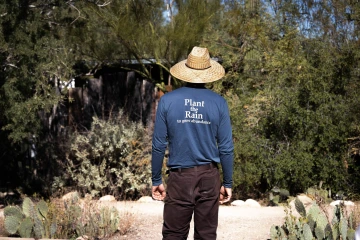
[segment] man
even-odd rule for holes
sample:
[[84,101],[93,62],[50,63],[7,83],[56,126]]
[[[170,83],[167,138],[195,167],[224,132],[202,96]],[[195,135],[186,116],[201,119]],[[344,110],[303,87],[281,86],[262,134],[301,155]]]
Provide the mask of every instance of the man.
[[[205,48],[194,47],[186,60],[179,62],[170,69],[170,73],[176,78],[187,82],[186,86],[173,91],[162,96],[159,102],[156,117],[152,148],[152,197],[156,200],[164,200],[164,206],[163,239],[187,239],[192,215],[194,215],[194,239],[216,240],[216,233],[218,222],[219,199],[221,204],[230,201],[232,192],[233,152],[232,132],[227,102],[223,97],[205,88],[205,83],[211,82],[221,79],[225,73],[224,68],[218,63],[210,59],[209,51]],[[162,180],[161,172],[165,150],[169,146],[169,158],[167,164],[169,174],[166,192]],[[221,163],[223,174],[223,187],[221,183],[217,163]]]

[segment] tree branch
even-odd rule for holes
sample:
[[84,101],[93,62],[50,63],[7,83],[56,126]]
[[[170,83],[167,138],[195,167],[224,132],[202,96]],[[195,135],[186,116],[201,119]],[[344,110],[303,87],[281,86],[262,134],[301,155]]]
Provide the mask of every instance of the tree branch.
[[99,7],[103,7],[108,5],[113,1],[110,1],[106,2],[102,4],[99,5],[97,1],[96,5]]

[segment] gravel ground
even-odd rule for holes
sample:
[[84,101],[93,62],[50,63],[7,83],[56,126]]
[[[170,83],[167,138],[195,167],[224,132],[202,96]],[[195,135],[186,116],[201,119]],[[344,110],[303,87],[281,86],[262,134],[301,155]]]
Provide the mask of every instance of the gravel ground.
[[[218,239],[223,240],[265,240],[270,238],[270,229],[272,225],[283,225],[285,214],[283,207],[252,207],[244,206],[240,207],[230,206],[220,206],[219,214]],[[111,240],[119,239],[120,240],[130,239],[143,240],[161,240],[162,216],[163,206],[162,202],[145,203],[133,202],[118,202],[114,203],[107,203],[115,206],[120,212],[124,212],[131,213],[133,224],[128,233],[124,235],[117,235],[111,238]],[[192,221],[189,237],[188,239],[193,239],[193,223]]]
[[[255,207],[243,206],[239,207],[231,206],[225,206],[221,205],[219,212],[218,240],[265,240],[269,239],[270,227],[273,225],[281,225],[284,221],[285,213],[283,207]],[[117,234],[107,240],[162,240],[161,232],[162,224],[163,202],[144,202],[116,201],[114,202],[103,202],[104,205],[116,207],[119,211],[122,218],[122,224],[129,224],[127,233],[123,235]],[[193,239],[193,223],[192,221],[190,232],[188,239]],[[0,218],[3,218],[3,209],[0,209]],[[0,233],[0,239],[2,237]]]

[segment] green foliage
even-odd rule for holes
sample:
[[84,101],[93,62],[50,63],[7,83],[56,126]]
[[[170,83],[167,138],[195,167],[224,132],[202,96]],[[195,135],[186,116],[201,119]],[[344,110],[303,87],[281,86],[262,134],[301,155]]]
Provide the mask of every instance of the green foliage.
[[67,171],[71,179],[83,193],[89,193],[93,196],[98,196],[106,194],[112,194],[124,198],[129,197],[133,197],[145,190],[150,186],[150,178],[151,174],[149,166],[150,162],[150,136],[140,124],[129,122],[120,112],[118,116],[112,118],[107,121],[94,117],[91,128],[89,131],[82,134],[78,134],[71,146],[71,151],[67,157],[68,165]]
[[270,202],[271,205],[276,206],[280,204],[278,203],[285,203],[289,196],[290,195],[288,190],[284,189],[280,189],[280,188],[275,187],[273,188],[272,188],[269,194],[269,198]]
[[[31,162],[37,168],[38,175],[19,173],[18,179],[9,178],[12,184],[30,188],[34,186],[30,180],[38,178],[43,182],[50,182],[47,176],[54,176],[53,172],[45,171],[65,159],[55,148],[60,139],[53,131],[54,119],[60,106],[64,103],[66,90],[59,89],[59,81],[67,81],[77,76],[95,72],[98,68],[115,63],[128,70],[123,60],[152,60],[165,73],[173,63],[184,58],[194,45],[208,47],[212,55],[219,58],[226,69],[226,78],[208,86],[226,97],[230,107],[235,148],[234,183],[234,196],[242,194],[260,197],[275,186],[288,190],[292,195],[302,192],[320,181],[324,181],[335,191],[342,189],[349,193],[360,192],[360,148],[359,77],[360,61],[359,40],[359,4],[336,0],[328,3],[290,0],[268,1],[167,1],[113,0],[101,5],[99,1],[26,1],[15,0],[0,2],[0,113],[0,138],[4,140],[0,150],[5,163],[0,168],[5,172],[17,172],[18,162],[22,161],[26,152],[24,146],[35,140],[39,151],[39,158]],[[116,159],[101,159],[92,155],[84,156],[86,138],[79,137],[76,144],[83,145],[76,156],[76,149],[66,155],[75,164],[69,167],[68,173],[84,192],[92,191],[95,195],[107,190],[124,195],[125,189],[143,189],[141,181],[149,172],[133,171],[127,162]],[[138,69],[131,69],[162,87],[163,75],[152,79],[151,70],[142,64]],[[115,153],[129,158],[141,156],[144,147],[140,144],[124,153]],[[58,177],[54,184],[59,189],[63,188],[66,179]],[[74,168],[82,161],[81,170]],[[174,88],[181,84],[173,81]],[[121,186],[120,182],[127,182],[127,186]],[[92,173],[100,179],[91,178]]]
[[54,157],[48,155],[40,159],[25,159],[29,156],[28,145],[35,142],[37,150],[55,151],[52,142],[58,143],[57,132],[54,127],[57,123],[55,117],[63,103],[67,91],[60,88],[60,81],[67,82],[75,76],[72,67],[76,61],[75,51],[67,41],[67,26],[76,18],[78,13],[71,5],[65,2],[56,0],[42,1],[35,0],[31,1],[13,0],[15,1],[0,1],[0,8],[1,13],[0,22],[0,117],[0,135],[2,142],[0,149],[2,162],[1,167],[1,178],[0,182],[8,187],[19,188],[31,194],[35,191],[49,193],[46,183],[50,183],[51,178],[54,174],[52,166],[56,166]]
[[308,188],[305,193],[311,198],[314,199],[318,199],[316,200],[321,201],[328,204],[332,202],[333,200],[330,192],[331,192],[330,190],[326,190],[321,188],[321,187],[314,186],[309,188]]
[[[255,12],[250,13],[242,3],[227,1],[221,19],[208,33],[204,41],[209,44],[210,52],[222,57],[223,65],[228,70],[223,82],[212,84],[212,88],[225,96],[230,106],[235,148],[234,195],[239,191],[243,194],[254,193],[254,189],[260,192],[265,192],[276,186],[287,189],[293,194],[303,192],[315,183],[323,181],[334,190],[351,187],[354,192],[355,183],[349,177],[357,174],[356,165],[353,159],[349,158],[346,138],[358,134],[358,128],[353,125],[359,118],[354,116],[355,105],[351,104],[359,101],[358,96],[352,90],[358,89],[357,78],[358,60],[357,42],[344,36],[354,36],[347,27],[347,33],[336,31],[336,35],[345,37],[335,39],[318,29],[321,32],[312,33],[310,28],[305,34],[299,26],[303,15],[295,13],[297,8],[288,7],[306,3],[297,1],[282,2],[277,6],[273,1],[267,5],[259,5]],[[322,22],[320,16],[305,20],[310,24],[331,24],[328,19]],[[277,10],[272,14],[268,12],[269,7]],[[310,9],[316,6],[306,6]]]
[[300,214],[300,218],[293,216],[290,211],[287,211],[284,224],[281,226],[277,226],[273,225],[270,230],[271,240],[280,239],[327,239],[329,240],[334,239],[354,239],[355,235],[355,231],[352,227],[351,216],[346,216],[344,213],[344,205],[336,205],[334,209],[334,216],[331,222],[329,221],[326,214],[326,210],[322,208],[314,202],[307,213],[304,206],[298,197],[295,200],[295,209]]
[[[20,142],[26,140],[31,136],[38,136],[44,127],[39,116],[39,112],[49,113],[50,109],[64,98],[53,88],[58,86],[57,81],[62,80],[67,81],[71,78],[73,73],[71,66],[75,61],[73,53],[67,46],[64,36],[65,32],[64,22],[66,18],[74,17],[73,13],[76,11],[67,4],[56,1],[49,1],[44,4],[39,1],[33,1],[29,4],[18,0],[10,2],[4,1],[0,4],[0,8],[3,14],[0,20],[2,27],[0,33],[0,44],[1,54],[0,63],[2,67],[2,74],[0,74],[0,108],[2,113],[1,120],[1,129],[8,132],[8,138],[13,142]],[[64,9],[68,9],[70,11],[65,15]]]
[[42,200],[35,204],[29,198],[25,198],[22,205],[23,209],[32,208],[30,217],[25,215],[18,206],[7,206],[4,210],[5,221],[4,223],[6,231],[12,235],[18,235],[23,238],[57,238],[70,239],[86,235],[92,238],[106,238],[111,236],[118,231],[121,219],[118,210],[114,207],[101,206],[91,203],[91,199],[80,201],[80,199],[74,198],[61,204],[57,205],[53,203],[47,203]]
[[65,201],[59,205],[51,204],[50,209],[55,215],[57,230],[55,234],[56,238],[76,238],[80,236],[87,236],[91,238],[107,238],[113,236],[119,229],[120,221],[125,221],[125,219],[120,219],[119,213],[115,207],[102,206],[93,201],[90,195],[84,199],[74,198]]
[[47,204],[42,200],[37,204],[35,205],[30,198],[25,198],[22,204],[22,211],[19,207],[8,206],[4,209],[5,221],[5,229],[11,234],[19,234],[21,237],[26,238],[34,237],[39,238],[50,238],[54,236],[54,232],[48,229],[49,224],[54,225],[49,218]]

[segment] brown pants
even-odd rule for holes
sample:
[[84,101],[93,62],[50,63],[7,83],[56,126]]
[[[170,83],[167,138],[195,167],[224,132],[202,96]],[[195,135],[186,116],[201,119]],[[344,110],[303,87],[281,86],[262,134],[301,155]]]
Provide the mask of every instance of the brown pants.
[[167,183],[167,194],[165,199],[164,212],[164,220],[162,233],[163,235],[163,240],[186,240],[189,233],[191,218],[194,213],[194,239],[215,240],[217,236],[216,232],[218,224],[219,194],[221,184],[219,170],[214,164],[208,164],[200,167],[196,167],[189,169],[175,171],[171,171]]

